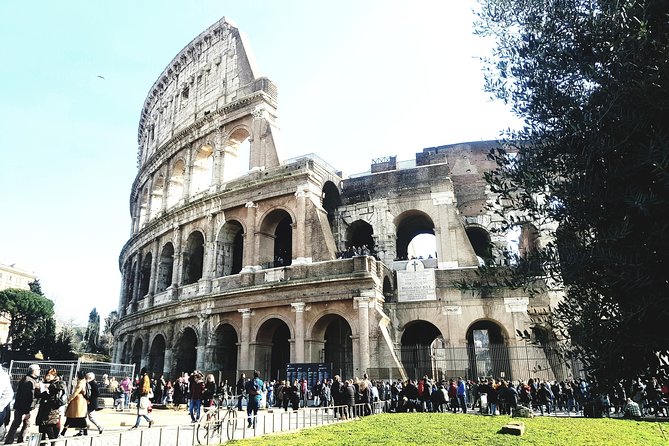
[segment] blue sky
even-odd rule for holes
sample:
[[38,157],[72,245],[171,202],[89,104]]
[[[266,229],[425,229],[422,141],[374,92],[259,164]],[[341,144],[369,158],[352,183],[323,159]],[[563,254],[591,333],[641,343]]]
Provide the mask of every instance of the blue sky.
[[3,0],[0,4],[0,188],[0,263],[15,263],[39,276],[44,293],[56,301],[57,316],[84,324],[93,306],[104,316],[117,307],[120,287],[118,253],[130,234],[129,193],[136,172],[138,118],[148,90],[174,56],[203,30],[225,15],[247,35],[261,73],[274,81],[279,89],[280,158],[284,159],[313,152],[348,175],[366,170],[373,158],[396,154],[399,160],[410,159],[424,147],[495,138],[506,128],[517,124],[508,111],[484,92],[479,57],[486,54],[490,44],[471,34],[473,4],[468,1],[268,1],[67,1],[63,2]]

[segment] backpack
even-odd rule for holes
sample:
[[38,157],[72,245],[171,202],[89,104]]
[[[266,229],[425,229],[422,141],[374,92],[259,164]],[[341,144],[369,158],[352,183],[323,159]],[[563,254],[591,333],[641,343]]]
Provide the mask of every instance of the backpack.
[[254,378],[247,387],[248,394],[254,396],[259,394],[260,392],[260,388],[257,382]]
[[83,395],[86,400],[90,400],[91,396],[91,387],[89,382],[87,382],[85,386],[84,393]]

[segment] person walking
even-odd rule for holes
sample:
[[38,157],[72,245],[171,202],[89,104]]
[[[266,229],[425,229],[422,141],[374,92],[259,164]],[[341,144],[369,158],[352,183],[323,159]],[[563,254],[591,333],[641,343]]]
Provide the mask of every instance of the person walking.
[[246,382],[244,388],[248,396],[247,409],[247,413],[248,427],[251,428],[251,427],[255,428],[257,415],[262,397],[262,390],[264,383],[259,377],[260,371],[254,371],[253,375],[253,379]]
[[102,434],[104,429],[101,425],[96,419],[95,412],[101,409],[98,404],[99,392],[99,388],[97,382],[95,381],[95,377],[94,373],[90,372],[86,374],[86,378],[87,384],[89,388],[89,395],[87,409],[87,417],[90,422],[97,428],[100,434]]
[[71,427],[80,429],[79,433],[74,436],[87,435],[87,427],[88,427],[86,419],[87,415],[87,394],[88,388],[86,379],[83,371],[77,371],[77,382],[73,391],[68,400],[68,404],[65,412],[66,422],[60,436],[65,436],[67,429]]
[[36,406],[36,398],[39,394],[39,384],[37,379],[40,373],[40,367],[36,363],[29,366],[27,374],[22,378],[18,385],[14,405],[14,418],[10,427],[6,434],[5,444],[11,444],[15,441],[17,429],[21,426],[19,434],[19,441],[23,443],[24,437],[29,431],[31,424],[31,410]]
[[146,368],[142,368],[141,373],[142,375],[139,382],[137,392],[138,396],[137,411],[137,416],[135,424],[130,429],[135,429],[139,427],[142,418],[146,419],[148,423],[148,427],[151,428],[154,422],[148,415],[150,406],[151,404],[150,399],[153,395],[151,388],[151,381]]
[[245,385],[246,381],[246,377],[244,373],[242,373],[239,379],[236,384],[236,389],[238,401],[237,402],[237,407],[238,411],[242,411],[242,404],[243,402]]
[[60,423],[61,407],[68,403],[68,399],[66,385],[59,377],[56,370],[51,368],[44,377],[44,384],[41,388],[41,392],[38,397],[39,401],[39,407],[36,418],[36,423],[39,427],[39,431],[42,435],[40,441],[44,441],[47,439],[57,439],[60,431]]

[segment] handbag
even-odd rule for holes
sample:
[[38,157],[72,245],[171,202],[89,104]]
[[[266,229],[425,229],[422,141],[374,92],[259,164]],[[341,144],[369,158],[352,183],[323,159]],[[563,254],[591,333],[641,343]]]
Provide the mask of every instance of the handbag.
[[144,396],[140,398],[139,403],[139,408],[142,409],[148,409],[150,402],[148,398]]
[[148,394],[145,396],[150,399],[154,398],[154,394],[152,390],[149,390]]

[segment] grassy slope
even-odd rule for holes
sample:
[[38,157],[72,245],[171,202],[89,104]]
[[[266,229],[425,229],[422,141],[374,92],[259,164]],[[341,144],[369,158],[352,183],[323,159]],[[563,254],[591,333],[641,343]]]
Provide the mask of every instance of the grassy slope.
[[[540,417],[532,419],[512,419],[506,416],[488,417],[446,414],[418,414],[385,414],[366,418],[358,421],[304,430],[293,434],[273,435],[251,440],[230,442],[235,445],[319,445],[427,445],[431,444],[478,445],[535,445],[558,446],[597,445],[634,446],[669,445],[669,423],[638,422],[626,420]],[[499,429],[506,423],[525,422],[526,432],[522,437],[498,434]]]

